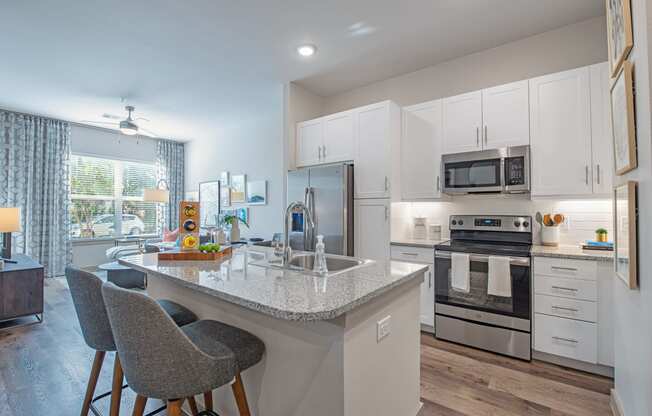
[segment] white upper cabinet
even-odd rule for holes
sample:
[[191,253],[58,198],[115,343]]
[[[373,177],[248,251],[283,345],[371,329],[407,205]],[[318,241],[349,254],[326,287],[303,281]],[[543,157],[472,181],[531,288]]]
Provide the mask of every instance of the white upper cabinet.
[[529,98],[528,81],[525,80],[482,90],[482,107],[483,129],[481,136],[483,149],[491,149],[530,144],[529,121],[529,109],[528,102]]
[[356,116],[356,152],[354,160],[354,178],[355,198],[390,198],[394,184],[398,187],[397,175],[400,152],[398,148],[400,137],[400,109],[392,102],[386,101],[353,110]]
[[401,198],[405,201],[441,198],[440,179],[441,150],[442,136],[442,104],[441,99],[429,102],[405,108],[403,110],[401,143],[400,147],[401,159],[400,163],[401,171]]
[[321,154],[323,142],[323,135],[324,131],[323,126],[323,119],[319,118],[297,124],[297,136],[296,166],[304,166],[315,165],[321,163]]
[[350,160],[354,159],[355,139],[354,112],[348,111],[327,116],[323,118],[324,126],[324,141],[322,149],[322,162],[327,163]]
[[532,178],[532,195],[586,195],[592,193],[591,121],[590,94],[590,72],[588,67],[584,67],[529,80],[530,94],[530,122]]
[[482,97],[481,90],[452,97],[442,99],[443,113],[443,153],[447,154],[473,151],[482,149],[481,135],[482,123]]
[[613,142],[612,138],[609,84],[610,80],[608,63],[607,62],[590,66],[591,114],[592,147],[593,153],[593,194],[599,194],[610,195],[612,191],[612,180],[614,169]]

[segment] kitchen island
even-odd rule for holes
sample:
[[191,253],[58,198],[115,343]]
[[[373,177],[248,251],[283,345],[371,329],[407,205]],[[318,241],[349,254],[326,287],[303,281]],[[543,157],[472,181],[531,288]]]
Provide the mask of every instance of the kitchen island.
[[[151,297],[172,299],[190,308],[203,319],[216,319],[249,331],[262,339],[266,346],[266,354],[262,362],[244,372],[243,378],[252,414],[262,416],[307,416],[416,415],[420,407],[420,340],[420,285],[428,268],[421,265],[398,262],[368,262],[358,267],[332,276],[322,277],[305,272],[257,266],[274,257],[272,250],[264,248],[242,248],[235,251],[230,259],[214,262],[188,261],[158,261],[156,253],[120,258],[120,263],[148,274],[147,291]],[[214,391],[215,408],[221,414],[238,414],[230,389],[226,386]]]

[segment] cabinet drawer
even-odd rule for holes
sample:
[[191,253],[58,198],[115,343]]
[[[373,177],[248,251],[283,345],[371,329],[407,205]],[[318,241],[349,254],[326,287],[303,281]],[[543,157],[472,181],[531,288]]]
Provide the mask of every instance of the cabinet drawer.
[[597,363],[597,324],[563,318],[549,316],[541,314],[535,313],[535,344],[534,349],[540,351],[573,359],[593,363]]
[[597,261],[581,260],[550,258],[536,257],[534,260],[534,270],[535,274],[541,274],[549,276],[557,277],[574,278],[588,280],[597,280]]
[[535,275],[535,294],[540,294],[575,299],[593,301],[597,301],[597,283],[594,281],[589,281],[570,278],[559,278],[539,275]]
[[434,249],[426,249],[428,248],[393,245],[391,247],[391,256],[392,260],[396,260],[421,263],[434,264]]
[[597,303],[589,301],[577,300],[546,295],[537,294],[535,297],[535,302],[534,306],[535,312],[545,314],[591,322],[597,322]]

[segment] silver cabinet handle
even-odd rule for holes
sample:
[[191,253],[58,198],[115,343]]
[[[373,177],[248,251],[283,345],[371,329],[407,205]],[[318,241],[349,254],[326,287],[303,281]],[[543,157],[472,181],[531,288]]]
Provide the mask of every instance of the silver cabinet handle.
[[597,184],[599,185],[601,181],[600,176],[601,175],[600,170],[600,164],[597,164],[596,169],[597,167],[597,173],[596,171],[597,177]]
[[488,138],[487,129],[487,125],[485,125],[484,128],[484,141],[485,145],[488,144]]
[[589,167],[587,164],[585,167],[585,182],[587,186],[589,183]]
[[318,151],[318,159],[321,160],[322,158],[322,146],[319,146]]
[[403,255],[414,256],[418,256],[418,253],[402,252],[400,253]]
[[560,341],[564,341],[574,343],[576,344],[580,342],[579,341],[574,339],[567,338],[554,336],[553,335],[552,339]]
[[325,145],[321,146],[323,147],[323,151],[322,151],[324,159],[325,157],[326,159],[326,154],[327,154],[326,150],[326,146]]
[[436,181],[436,190],[439,191],[441,190],[440,180],[440,176],[438,174]]
[[386,192],[387,191],[389,190],[389,180],[387,176],[385,176],[384,188]]
[[385,211],[385,220],[387,221],[389,218],[389,210],[387,206],[386,205],[384,209]]
[[550,288],[557,290],[562,290],[576,292],[578,291],[578,289],[565,287],[557,286],[553,286]]
[[429,288],[432,288],[432,272],[430,271],[428,272],[429,278],[428,278],[429,280]]
[[551,269],[557,270],[574,271],[574,272],[578,270],[577,268],[566,267],[556,266],[551,266]]
[[480,145],[479,130],[481,129],[478,127],[476,127],[476,143],[478,148]]
[[551,308],[557,310],[562,310],[572,312],[579,312],[579,310],[574,308],[563,307],[559,306],[552,305]]

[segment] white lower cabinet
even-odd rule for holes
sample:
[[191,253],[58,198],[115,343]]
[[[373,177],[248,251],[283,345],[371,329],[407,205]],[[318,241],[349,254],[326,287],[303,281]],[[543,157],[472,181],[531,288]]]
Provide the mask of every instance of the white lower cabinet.
[[354,209],[355,237],[354,248],[355,246],[354,255],[357,257],[379,261],[388,261],[390,258],[390,213],[391,205],[389,199],[366,199],[362,200],[355,200]]
[[435,292],[434,249],[399,245],[391,245],[391,258],[392,260],[423,264],[429,266],[428,270],[425,275],[425,279],[421,284],[421,318],[422,330],[429,332],[434,330],[435,316],[434,312]]
[[537,351],[588,363],[613,367],[613,330],[611,313],[604,312],[612,310],[611,285],[613,281],[612,263],[608,262],[598,262],[591,260],[575,260],[556,258],[534,257],[534,305],[534,334],[533,349]]

